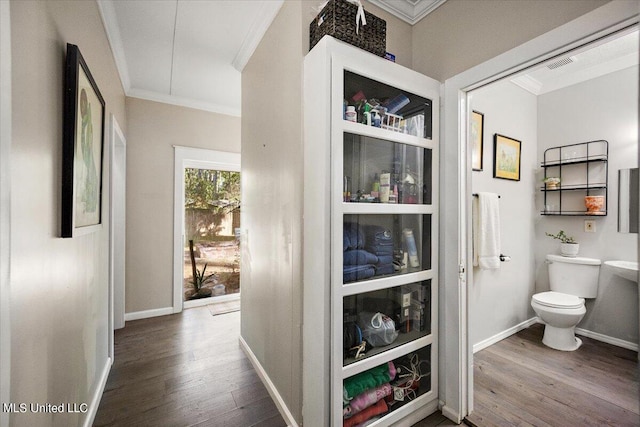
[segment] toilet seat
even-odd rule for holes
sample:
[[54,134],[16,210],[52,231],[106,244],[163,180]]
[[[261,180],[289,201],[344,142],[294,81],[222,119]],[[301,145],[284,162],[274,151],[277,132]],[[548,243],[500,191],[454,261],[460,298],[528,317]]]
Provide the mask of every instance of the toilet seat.
[[584,299],[576,296],[552,291],[535,294],[531,297],[533,301],[540,305],[548,307],[562,309],[572,309],[579,308],[584,306]]

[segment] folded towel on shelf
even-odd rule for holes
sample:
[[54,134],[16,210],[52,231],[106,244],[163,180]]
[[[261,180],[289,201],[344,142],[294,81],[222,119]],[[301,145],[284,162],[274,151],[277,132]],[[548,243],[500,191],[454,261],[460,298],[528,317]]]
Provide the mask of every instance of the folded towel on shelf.
[[392,362],[388,362],[365,371],[348,378],[343,381],[343,396],[346,401],[349,401],[358,395],[369,389],[377,387],[394,379],[396,374],[395,366]]
[[343,427],[353,427],[370,419],[376,416],[384,413],[388,411],[388,407],[385,400],[381,399],[375,404],[365,409],[361,412],[357,414],[350,418],[344,419]]
[[382,275],[391,274],[395,273],[395,269],[393,264],[377,264],[375,267],[375,275],[377,276]]
[[391,394],[392,388],[388,382],[382,385],[372,389],[367,390],[353,398],[347,406],[343,408],[343,414],[344,418],[349,418],[369,407],[373,405],[380,400]]
[[377,264],[380,265],[393,264],[394,260],[393,256],[391,255],[384,255],[382,256],[377,256],[378,260]]
[[360,280],[364,280],[374,276],[376,271],[374,265],[363,265],[343,266],[343,282],[346,283]]
[[363,232],[360,226],[356,223],[347,222],[343,224],[343,251],[350,249],[360,249],[364,248],[364,244],[365,240]]
[[355,265],[376,264],[380,261],[377,256],[365,250],[361,249],[351,249],[343,252],[343,265]]
[[474,197],[472,205],[473,219],[473,265],[478,266],[482,269],[496,269],[500,268],[500,261],[499,257],[501,252],[500,241],[500,228],[499,199],[496,193],[479,192],[478,197]]

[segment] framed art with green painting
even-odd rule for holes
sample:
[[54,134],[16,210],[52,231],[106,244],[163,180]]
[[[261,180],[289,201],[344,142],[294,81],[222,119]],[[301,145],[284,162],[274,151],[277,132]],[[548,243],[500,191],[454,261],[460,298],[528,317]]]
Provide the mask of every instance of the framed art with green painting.
[[499,134],[494,134],[494,160],[493,177],[503,179],[519,181],[520,179],[521,153],[521,141]]
[[78,47],[72,44],[67,44],[67,51],[65,75],[62,170],[61,237],[73,237],[96,231],[101,226],[102,196],[102,175],[105,102],[89,69]]

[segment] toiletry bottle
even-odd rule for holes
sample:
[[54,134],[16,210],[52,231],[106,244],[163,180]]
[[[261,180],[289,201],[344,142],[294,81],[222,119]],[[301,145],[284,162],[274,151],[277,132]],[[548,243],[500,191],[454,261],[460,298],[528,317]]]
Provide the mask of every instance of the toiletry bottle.
[[420,265],[418,257],[416,244],[412,229],[405,228],[403,231],[405,242],[409,256],[409,265],[412,267],[419,267]]
[[370,113],[371,108],[369,104],[367,103],[365,103],[364,108],[363,118],[362,123],[369,126],[371,125],[371,111]]
[[393,193],[394,199],[394,203],[400,203],[400,201],[398,197],[399,196],[398,189],[398,185],[396,184],[394,184]]
[[357,114],[355,108],[355,106],[347,106],[346,113],[346,119],[347,121],[356,122],[357,120]]
[[380,203],[389,203],[390,187],[391,174],[387,172],[383,172],[380,176]]
[[378,200],[379,202],[380,192],[380,179],[378,173],[375,173],[372,187],[371,196]]

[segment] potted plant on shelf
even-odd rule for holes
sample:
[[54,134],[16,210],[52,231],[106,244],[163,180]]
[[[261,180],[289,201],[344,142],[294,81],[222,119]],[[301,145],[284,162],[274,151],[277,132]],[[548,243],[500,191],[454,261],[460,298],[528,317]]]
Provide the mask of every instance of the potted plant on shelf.
[[561,243],[560,248],[560,252],[562,256],[571,257],[577,257],[579,250],[579,245],[572,236],[568,236],[562,229],[557,234],[545,233],[546,235],[555,239],[560,240]]
[[543,181],[545,183],[546,189],[556,189],[559,187],[561,180],[559,177],[545,177]]

